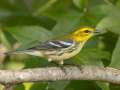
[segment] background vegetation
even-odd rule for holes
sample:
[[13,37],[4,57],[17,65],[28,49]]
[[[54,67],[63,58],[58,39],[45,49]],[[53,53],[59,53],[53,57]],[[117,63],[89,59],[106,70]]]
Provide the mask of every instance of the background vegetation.
[[[83,49],[78,55],[67,61],[64,63],[71,62],[76,64],[80,64],[95,65],[103,67],[109,66],[120,69],[120,12],[120,0],[0,0],[0,53],[12,50],[14,50],[17,48],[24,48],[32,46],[30,45],[35,45],[36,43],[45,41],[51,38],[59,37],[60,36],[65,35],[69,33],[79,27],[86,26],[95,27],[101,30],[102,34],[91,39],[86,45]],[[51,90],[106,90],[120,90],[120,86],[96,81],[57,81],[55,82],[49,82],[29,83],[24,83],[16,87],[15,90],[46,90],[44,89]],[[27,68],[44,67],[50,65],[45,59],[33,56],[23,55],[17,55],[5,56],[1,55],[0,58],[0,68],[3,69],[10,69],[17,70]]]

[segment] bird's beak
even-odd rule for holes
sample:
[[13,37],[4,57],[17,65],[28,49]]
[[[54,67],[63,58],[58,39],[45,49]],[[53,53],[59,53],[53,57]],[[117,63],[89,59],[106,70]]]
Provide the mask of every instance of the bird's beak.
[[100,30],[96,29],[96,30],[92,32],[96,35],[100,34]]

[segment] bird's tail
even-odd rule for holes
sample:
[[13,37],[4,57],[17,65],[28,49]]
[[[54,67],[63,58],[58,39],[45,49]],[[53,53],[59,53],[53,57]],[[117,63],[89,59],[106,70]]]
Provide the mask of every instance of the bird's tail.
[[10,51],[3,53],[7,55],[18,54],[23,54],[27,52],[31,52],[27,50],[16,50],[14,51]]
[[40,51],[32,50],[18,50],[14,51],[11,51],[3,53],[6,55],[19,54],[25,54],[37,56],[42,56],[42,53]]

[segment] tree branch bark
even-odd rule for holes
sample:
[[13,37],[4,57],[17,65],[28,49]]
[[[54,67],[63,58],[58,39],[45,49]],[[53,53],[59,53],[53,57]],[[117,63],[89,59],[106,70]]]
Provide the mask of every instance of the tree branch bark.
[[28,69],[21,70],[17,71],[7,70],[0,70],[0,83],[5,85],[8,84],[15,84],[23,82],[27,82],[44,81],[48,81],[65,80],[93,80],[102,81],[118,84],[120,84],[120,70],[108,67],[106,68],[94,66],[80,66],[79,68],[74,66],[66,66],[68,67],[63,67],[64,69],[63,71],[61,68],[57,67],[46,67],[42,68]]

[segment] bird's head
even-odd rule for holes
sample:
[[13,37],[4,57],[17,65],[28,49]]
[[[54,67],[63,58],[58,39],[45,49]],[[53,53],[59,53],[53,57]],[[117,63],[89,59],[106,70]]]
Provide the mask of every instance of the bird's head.
[[81,28],[77,30],[71,34],[72,39],[76,40],[78,42],[82,42],[86,41],[94,35],[95,35],[95,33],[99,32],[94,28],[88,27],[84,27],[82,28]]

